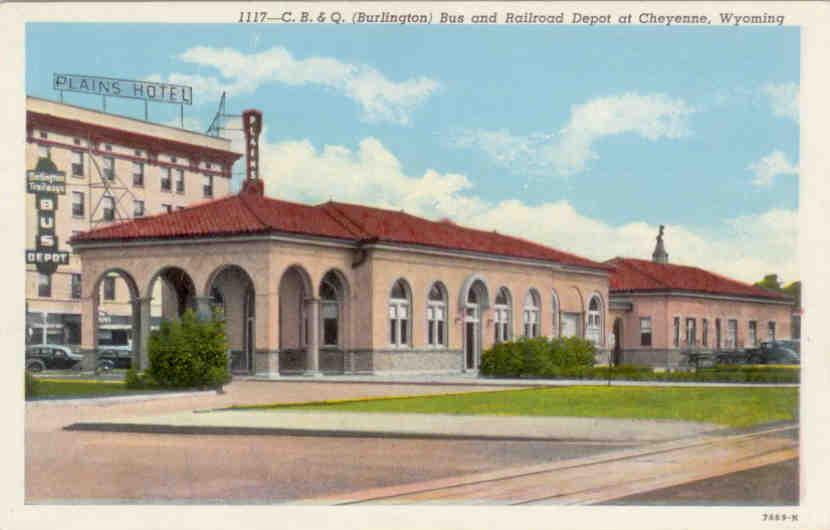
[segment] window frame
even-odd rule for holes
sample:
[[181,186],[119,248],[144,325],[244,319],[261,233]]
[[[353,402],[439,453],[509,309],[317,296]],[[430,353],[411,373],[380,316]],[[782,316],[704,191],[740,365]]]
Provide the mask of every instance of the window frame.
[[[110,195],[105,195],[101,198],[102,214],[102,219],[105,221],[115,221],[115,198]],[[108,209],[105,204],[109,204],[110,206]]]
[[[388,342],[391,348],[400,349],[410,348],[412,340],[411,327],[412,329],[411,292],[408,282],[402,278],[395,280],[390,290],[388,296],[388,338]],[[405,298],[401,298],[393,297],[393,292],[399,284],[402,288]],[[404,319],[400,316],[405,312]]]
[[183,169],[179,168],[175,168],[175,189],[176,193],[181,194],[185,194],[185,173]]
[[80,273],[71,273],[70,280],[70,296],[73,300],[77,300],[82,298],[82,286],[81,281],[82,281]]
[[172,168],[166,166],[161,168],[160,179],[160,191],[163,192],[168,193],[172,191]]
[[[447,291],[440,281],[435,281],[431,285],[427,295],[426,319],[427,331],[427,346],[431,348],[446,348],[448,343],[447,336]],[[437,290],[441,299],[436,299],[432,297],[433,290]]]
[[52,298],[52,274],[45,274],[38,272],[37,282],[38,297],[43,298]]
[[214,182],[213,175],[205,174],[204,173],[202,181],[202,186],[203,196],[207,198],[212,198],[214,195]]
[[[493,305],[494,311],[494,339],[495,343],[507,342],[511,340],[513,335],[512,316],[512,297],[508,287],[500,287],[496,294]],[[504,295],[505,302],[501,304],[498,300],[501,295]]]
[[[653,324],[651,316],[639,317],[640,333],[640,346],[649,347],[653,347]],[[647,322],[647,326],[643,325]]]
[[143,161],[132,161],[132,183],[134,187],[144,187],[145,171],[145,165]]
[[[102,156],[103,164],[103,174],[104,178],[110,181],[114,181],[116,176],[115,165],[115,158],[112,156]],[[109,165],[111,167],[106,167]]]
[[[585,336],[588,340],[592,340],[590,331],[595,331],[597,338],[595,345],[599,346],[603,344],[603,307],[604,305],[601,297],[598,293],[594,293],[589,299],[588,306],[586,313],[586,321],[585,325],[586,331]],[[597,307],[595,310],[591,309],[591,303],[596,301]]]
[[[72,150],[71,173],[73,177],[84,177],[84,155],[83,151],[76,150]],[[79,157],[79,161],[77,163],[75,159],[76,155]]]
[[[72,217],[75,218],[81,218],[81,219],[85,217],[85,194],[81,191],[76,191],[72,190]],[[76,198],[80,198],[80,202],[76,202]]]
[[541,336],[541,302],[539,294],[535,289],[531,288],[527,292],[524,299],[522,318],[523,328],[523,336],[530,338],[536,338]]
[[103,295],[103,299],[106,301],[114,301],[116,298],[116,293],[115,276],[104,276],[102,285]]
[[145,200],[133,199],[133,217],[136,218],[144,217],[146,214]]

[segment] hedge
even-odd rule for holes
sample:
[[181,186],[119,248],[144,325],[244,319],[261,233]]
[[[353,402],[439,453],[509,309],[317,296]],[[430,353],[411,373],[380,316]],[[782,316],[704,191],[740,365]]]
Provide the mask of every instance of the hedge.
[[594,365],[595,348],[592,342],[578,337],[548,339],[544,337],[526,338],[496,344],[482,354],[480,371],[484,375],[508,377],[534,376],[547,377],[558,377],[566,370],[577,370],[590,368]]

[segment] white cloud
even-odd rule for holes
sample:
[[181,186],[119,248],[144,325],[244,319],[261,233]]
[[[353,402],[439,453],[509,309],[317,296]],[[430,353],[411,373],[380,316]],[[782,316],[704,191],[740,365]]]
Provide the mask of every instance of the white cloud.
[[[421,175],[408,175],[397,158],[378,139],[366,138],[354,149],[342,146],[316,147],[307,140],[262,145],[261,158],[269,195],[285,199],[316,203],[331,199],[397,209],[434,219],[448,217],[461,224],[516,235],[597,260],[604,260],[616,256],[650,258],[658,226],[642,222],[612,225],[581,213],[565,200],[529,205],[515,199],[493,202],[476,195],[472,184],[465,175],[439,172],[431,168]],[[774,272],[785,278],[798,278],[795,254],[797,220],[795,210],[772,210],[763,214],[739,217],[725,221],[716,230],[670,225],[666,229],[666,243],[671,262],[697,265],[746,281],[756,281],[768,273]]]
[[746,167],[754,173],[753,184],[757,187],[771,187],[776,177],[780,175],[791,175],[798,176],[799,172],[799,168],[791,162],[785,154],[779,150],[775,150]]
[[627,93],[619,95],[596,98],[571,107],[569,122],[557,133],[539,133],[527,136],[515,136],[506,131],[492,131],[482,130],[464,131],[453,139],[454,146],[463,147],[475,147],[487,154],[494,162],[517,171],[535,174],[555,174],[566,176],[584,171],[590,161],[598,158],[595,146],[596,142],[605,137],[630,133],[652,141],[681,138],[690,134],[688,119],[695,110],[682,99],[674,99],[662,94],[648,94]]
[[768,99],[774,115],[791,119],[796,122],[799,122],[799,94],[800,90],[799,85],[793,82],[774,84],[770,83],[762,86],[762,92]]
[[[222,90],[237,95],[251,93],[266,83],[279,83],[296,86],[305,85],[316,85],[339,92],[358,103],[362,110],[363,119],[370,122],[390,122],[405,125],[409,123],[412,112],[434,93],[440,87],[437,81],[427,77],[417,77],[398,82],[391,80],[369,65],[343,63],[336,59],[324,57],[295,58],[286,48],[276,47],[259,53],[247,54],[228,48],[193,47],[178,55],[182,61],[218,71],[219,76],[174,73],[167,76],[166,82],[191,85],[196,93],[208,94],[214,99]],[[149,80],[161,80],[161,76],[155,75]]]

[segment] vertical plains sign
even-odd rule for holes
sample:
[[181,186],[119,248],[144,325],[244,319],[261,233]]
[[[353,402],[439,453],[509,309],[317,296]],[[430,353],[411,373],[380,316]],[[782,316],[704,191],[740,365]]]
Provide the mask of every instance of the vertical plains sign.
[[53,90],[75,92],[97,95],[139,99],[147,101],[192,105],[192,87],[181,85],[153,82],[71,74],[64,74],[54,73],[53,78]]
[[35,238],[35,249],[26,249],[26,263],[35,265],[38,271],[43,274],[50,275],[56,271],[59,265],[67,265],[69,261],[69,252],[58,250],[55,222],[58,203],[58,196],[66,194],[66,173],[59,171],[50,162],[45,164],[39,163],[37,169],[27,171],[27,192],[35,195],[37,220],[37,232]]

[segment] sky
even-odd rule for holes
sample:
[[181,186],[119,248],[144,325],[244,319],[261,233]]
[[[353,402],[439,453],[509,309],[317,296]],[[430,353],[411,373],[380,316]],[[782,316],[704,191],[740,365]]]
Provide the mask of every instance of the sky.
[[[405,210],[410,213],[524,237],[600,261],[620,256],[650,259],[659,224],[666,225],[665,240],[671,262],[699,266],[749,282],[775,272],[786,282],[799,279],[796,255],[799,160],[799,29],[795,27],[716,27],[426,26],[302,26],[40,23],[26,25],[26,83],[28,95],[56,99],[51,73],[74,73],[192,85],[194,104],[185,108],[185,127],[204,132],[216,112],[220,94],[226,90],[230,114],[254,107],[263,111],[265,127],[260,155],[268,196],[316,204],[330,199]],[[178,106],[151,103],[149,120],[177,125]],[[108,99],[107,111],[143,118],[141,101]],[[99,97],[65,93],[65,102],[99,108]],[[228,132],[239,147],[239,133]]]

